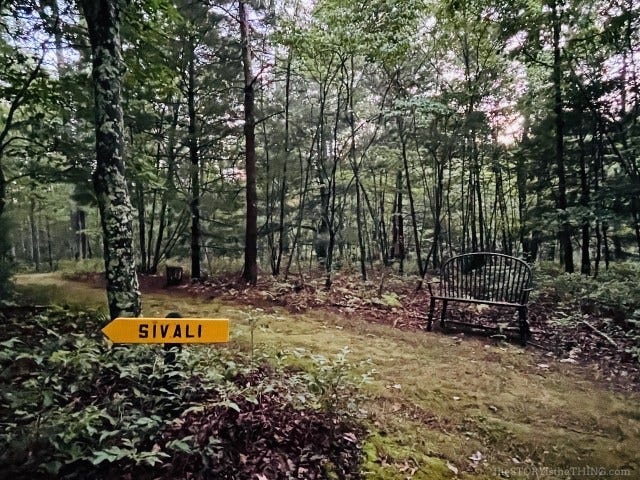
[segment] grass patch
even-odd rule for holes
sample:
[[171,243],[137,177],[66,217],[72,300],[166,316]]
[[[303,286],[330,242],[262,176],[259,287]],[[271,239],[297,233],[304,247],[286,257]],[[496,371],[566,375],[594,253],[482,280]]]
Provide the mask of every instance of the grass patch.
[[[502,343],[430,333],[405,331],[363,321],[319,312],[295,316],[279,309],[271,313],[199,299],[153,294],[143,297],[144,314],[148,316],[163,316],[174,310],[186,315],[228,317],[231,321],[231,347],[276,359],[283,352],[304,352],[300,356],[288,355],[286,361],[300,368],[307,368],[310,353],[332,359],[346,348],[350,350],[345,360],[353,367],[351,381],[358,381],[363,374],[372,373],[372,381],[361,386],[364,397],[360,413],[368,418],[371,434],[365,446],[367,478],[386,479],[424,478],[498,478],[500,472],[510,472],[510,478],[526,478],[521,467],[576,468],[589,465],[610,469],[625,469],[637,476],[640,471],[637,446],[640,442],[640,420],[637,413],[638,395],[614,392],[589,378],[593,377],[578,366],[557,362],[534,351]],[[34,282],[41,287],[52,281],[75,298],[98,299],[95,289],[49,277],[45,282],[41,276],[18,277],[18,285]]]
[[39,305],[56,305],[71,308],[75,310],[90,309],[98,309],[104,312],[108,311],[106,292],[102,289],[91,288],[81,283],[72,281],[62,280],[59,273],[45,273],[41,274],[27,274],[15,276],[16,290],[16,298],[18,302],[27,302]]

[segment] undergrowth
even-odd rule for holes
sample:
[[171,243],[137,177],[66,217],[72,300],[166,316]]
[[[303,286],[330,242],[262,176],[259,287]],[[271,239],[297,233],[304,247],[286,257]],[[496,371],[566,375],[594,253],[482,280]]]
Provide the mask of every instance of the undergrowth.
[[86,276],[95,274],[97,272],[104,272],[104,260],[101,258],[88,258],[90,259],[74,260],[60,260],[58,263],[58,270],[63,278],[72,280],[76,279],[80,279]]
[[[254,478],[257,473],[275,478],[359,478],[362,427],[358,426],[356,383],[352,380],[344,351],[332,358],[315,356],[301,350],[268,358],[265,353],[252,357],[225,347],[191,346],[176,353],[176,363],[166,364],[160,346],[111,346],[98,330],[107,320],[96,312],[71,312],[59,309],[26,318],[1,318],[4,327],[0,336],[0,471],[13,478],[121,478],[128,475],[138,478]],[[291,369],[289,357],[302,366]]]
[[597,277],[583,275],[579,273],[567,274],[562,272],[559,265],[541,261],[536,267],[537,296],[548,295],[567,311],[558,311],[552,322],[569,327],[581,321],[586,317],[592,316],[601,320],[607,332],[625,337],[629,345],[625,351],[640,362],[640,282],[640,263],[633,261],[613,262],[608,269],[601,269]]

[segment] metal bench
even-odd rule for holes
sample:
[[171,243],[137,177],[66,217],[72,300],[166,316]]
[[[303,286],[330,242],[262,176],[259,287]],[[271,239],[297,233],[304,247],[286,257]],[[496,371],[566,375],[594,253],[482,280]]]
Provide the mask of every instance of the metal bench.
[[530,266],[522,260],[514,257],[497,253],[481,252],[460,255],[453,257],[444,263],[441,269],[440,280],[427,283],[431,296],[427,328],[431,332],[436,301],[442,301],[440,323],[443,328],[448,302],[483,304],[501,307],[514,307],[518,312],[520,341],[522,345],[526,345],[529,329],[527,321],[527,305],[532,286],[532,272]]

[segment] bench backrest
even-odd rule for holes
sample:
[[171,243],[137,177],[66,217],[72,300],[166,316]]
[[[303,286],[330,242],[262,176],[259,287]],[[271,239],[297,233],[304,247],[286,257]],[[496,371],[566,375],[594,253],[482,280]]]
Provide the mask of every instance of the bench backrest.
[[441,275],[440,291],[442,296],[454,298],[464,298],[497,302],[505,302],[523,305],[527,303],[532,281],[532,271],[528,264],[522,260],[511,256],[497,253],[480,252],[460,255],[451,258],[442,266]]

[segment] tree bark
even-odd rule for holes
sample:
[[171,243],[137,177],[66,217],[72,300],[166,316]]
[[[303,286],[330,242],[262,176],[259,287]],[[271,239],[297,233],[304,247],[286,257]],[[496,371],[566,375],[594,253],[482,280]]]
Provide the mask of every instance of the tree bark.
[[554,93],[555,135],[555,151],[558,180],[558,187],[557,206],[561,216],[561,224],[559,234],[561,256],[564,260],[564,267],[566,273],[574,273],[573,250],[571,239],[571,229],[569,220],[567,216],[567,206],[565,162],[564,155],[564,113],[562,95],[561,48],[560,42],[561,20],[556,1],[551,4],[553,19],[553,72],[552,77]]
[[52,240],[50,226],[50,216],[45,217],[46,224],[47,246],[48,260],[50,271],[54,272],[54,266],[52,248]]
[[38,273],[41,269],[40,262],[40,247],[39,230],[37,224],[35,212],[36,212],[36,204],[34,196],[31,196],[30,201],[29,215],[29,219],[31,238],[31,245],[32,249],[31,256],[36,270]]
[[92,67],[95,109],[96,167],[93,176],[94,187],[98,201],[102,224],[108,301],[111,318],[140,316],[141,301],[133,250],[133,213],[125,176],[123,156],[124,152],[123,119],[121,100],[121,76],[123,71],[120,38],[121,15],[126,1],[90,0],[81,0],[80,4],[87,22],[93,61]]
[[189,125],[188,129],[189,137],[190,166],[191,186],[191,201],[190,205],[191,219],[191,279],[199,279],[201,276],[201,252],[200,243],[201,239],[200,228],[200,173],[198,140],[196,131],[195,88],[195,45],[191,42],[190,49],[190,57],[188,67],[188,109]]
[[[579,141],[579,146],[581,193],[581,197],[580,201],[582,206],[585,210],[589,207],[590,199],[590,194],[585,155],[584,136],[582,130],[582,124],[580,124]],[[582,236],[581,255],[581,273],[588,276],[591,274],[590,245],[590,224],[589,219],[586,215],[582,220],[581,232]]]
[[246,191],[246,219],[244,268],[242,278],[248,283],[254,286],[257,282],[257,204],[256,171],[255,126],[254,97],[254,84],[255,78],[252,72],[252,54],[250,46],[250,31],[245,2],[239,1],[239,14],[244,80],[244,113],[245,121],[244,125],[245,147]]
[[1,218],[5,208],[6,202],[6,178],[3,171],[1,161],[2,160],[0,151],[0,216]]
[[287,192],[287,167],[290,156],[290,98],[291,76],[291,69],[292,59],[290,55],[287,60],[285,90],[285,133],[284,158],[280,189],[279,233],[278,253],[275,272],[277,276],[280,272],[280,268],[285,244],[285,204]]
[[392,253],[391,257],[398,260],[399,266],[399,273],[404,273],[404,261],[405,257],[404,236],[404,230],[402,208],[403,210],[402,189],[402,170],[398,169],[396,176],[396,191],[394,205],[392,228]]
[[76,209],[77,221],[77,230],[78,252],[80,259],[84,259],[88,258],[89,254],[89,248],[88,237],[86,233],[86,212],[79,208]]
[[148,271],[146,241],[146,231],[145,200],[144,190],[140,181],[137,181],[135,185],[138,215],[139,231],[140,253],[140,269],[143,273]]

